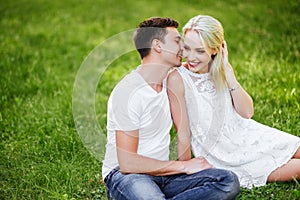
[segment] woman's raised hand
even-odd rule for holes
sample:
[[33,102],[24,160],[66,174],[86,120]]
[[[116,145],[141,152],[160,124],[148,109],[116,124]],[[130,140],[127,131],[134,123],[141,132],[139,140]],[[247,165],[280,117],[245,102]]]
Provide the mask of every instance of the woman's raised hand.
[[227,82],[229,81],[230,82],[236,82],[236,81],[233,69],[231,65],[228,60],[228,51],[226,41],[224,40],[222,44],[222,53],[224,66],[224,70]]

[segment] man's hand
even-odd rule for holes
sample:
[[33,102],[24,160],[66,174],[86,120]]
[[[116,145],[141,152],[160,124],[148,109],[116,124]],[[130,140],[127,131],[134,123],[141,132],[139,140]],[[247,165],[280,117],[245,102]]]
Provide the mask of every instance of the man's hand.
[[213,168],[213,164],[212,166],[204,157],[198,157],[187,161],[184,161],[185,170],[186,174],[192,174],[200,171],[206,169]]

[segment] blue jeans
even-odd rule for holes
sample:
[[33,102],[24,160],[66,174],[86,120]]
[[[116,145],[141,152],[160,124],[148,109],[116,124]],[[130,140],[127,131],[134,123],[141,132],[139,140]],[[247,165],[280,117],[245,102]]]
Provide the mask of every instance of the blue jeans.
[[123,200],[139,200],[143,199],[156,200],[168,199],[193,200],[193,199],[198,200],[203,199],[207,200],[212,199],[220,200],[227,199],[234,199],[239,192],[240,188],[239,182],[237,177],[233,172],[225,170],[212,168],[213,169],[207,169],[191,175],[182,174],[166,176],[154,176],[142,174],[122,174],[118,168],[116,168],[110,172],[105,179],[107,195],[108,199]]

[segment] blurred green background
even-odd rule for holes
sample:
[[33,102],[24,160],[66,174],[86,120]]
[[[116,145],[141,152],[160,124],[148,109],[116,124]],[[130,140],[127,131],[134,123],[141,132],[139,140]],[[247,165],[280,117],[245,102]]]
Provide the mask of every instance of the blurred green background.
[[[76,75],[82,63],[92,50],[112,36],[134,28],[144,19],[153,16],[161,16],[175,18],[180,24],[179,31],[190,18],[199,14],[207,14],[219,19],[223,25],[229,52],[229,59],[240,82],[253,98],[255,106],[254,119],[264,124],[277,128],[300,137],[300,40],[300,2],[296,0],[285,1],[249,0],[240,1],[236,0],[216,1],[195,0],[179,1],[172,0],[160,1],[149,0],[145,1],[64,0],[66,1],[26,0],[6,1],[0,0],[0,140],[0,199],[105,199],[105,189],[101,175],[101,162],[89,153],[78,136],[72,114],[72,95]],[[123,55],[108,66],[104,74],[100,77],[95,98],[97,119],[104,134],[106,123],[106,103],[111,90],[122,77],[140,63],[137,52],[130,52]],[[296,180],[289,183],[274,183],[250,190],[242,189],[239,199],[300,199],[300,184]]]

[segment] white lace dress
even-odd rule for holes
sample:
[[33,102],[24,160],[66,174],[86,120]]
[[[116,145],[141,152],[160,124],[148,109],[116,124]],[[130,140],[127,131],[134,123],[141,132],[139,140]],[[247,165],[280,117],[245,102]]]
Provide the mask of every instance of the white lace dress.
[[195,156],[204,156],[210,163],[216,167],[230,170],[234,172],[238,175],[241,186],[249,188],[253,186],[261,186],[266,184],[267,178],[272,171],[288,162],[300,146],[300,138],[273,128],[261,124],[251,119],[246,119],[237,114],[232,104],[230,93],[227,89],[222,93],[216,93],[214,84],[211,80],[209,74],[196,74],[183,67],[177,68],[183,79],[185,88],[185,97],[192,136],[192,150]]

